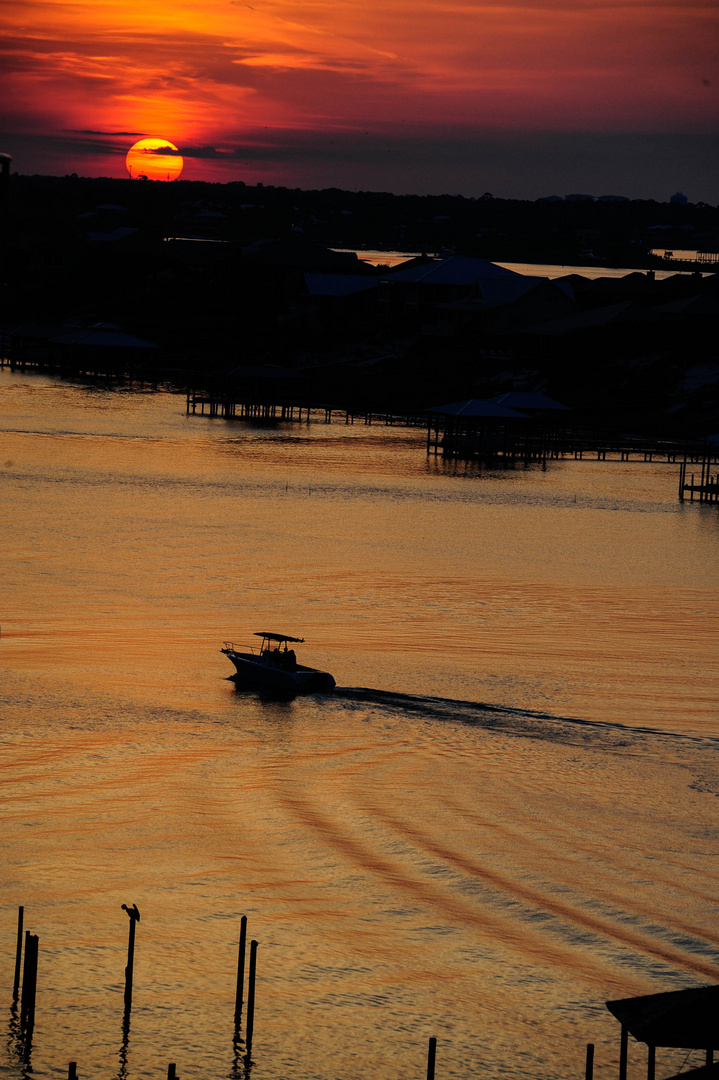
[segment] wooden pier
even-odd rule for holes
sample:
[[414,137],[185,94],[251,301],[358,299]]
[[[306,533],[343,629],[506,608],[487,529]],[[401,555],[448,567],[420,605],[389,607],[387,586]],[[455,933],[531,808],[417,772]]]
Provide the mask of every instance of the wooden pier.
[[[310,423],[311,412],[318,409],[310,403],[286,401],[272,401],[238,400],[230,395],[216,394],[188,389],[186,397],[186,414],[197,414],[228,419],[236,419],[269,423],[292,421]],[[329,423],[328,414],[332,410],[322,405],[321,410],[325,415],[325,421]]]
[[[719,446],[711,447],[704,441],[684,441],[616,434],[586,429],[557,426],[538,420],[523,424],[499,419],[480,419],[431,415],[427,425],[426,453],[430,455],[486,462],[498,466],[545,464],[548,460],[583,459],[680,463],[685,474],[687,464],[699,464],[702,470],[700,484],[695,487],[697,493],[702,485],[706,488],[704,501],[713,501],[714,483],[709,481],[709,464],[719,463]],[[680,484],[680,498],[685,480],[683,474]]]
[[[679,478],[679,500],[684,502],[689,492],[689,501],[695,501],[695,494],[698,501],[704,503],[719,503],[719,473],[711,474],[711,466],[717,464],[717,458],[719,454],[719,446],[710,450],[707,448],[702,458],[698,461],[687,458],[681,463]],[[689,482],[687,482],[687,466],[696,462],[701,466],[698,475],[699,479],[696,481],[697,474],[693,472],[689,474]]]
[[294,400],[250,398],[219,391],[196,390],[188,387],[186,394],[186,414],[191,415],[201,415],[249,421],[260,423],[295,422],[308,424],[312,421],[327,423],[337,422],[353,425],[357,422],[365,425],[382,424],[387,426],[424,427],[427,422],[426,416],[395,412],[340,408],[333,405]]

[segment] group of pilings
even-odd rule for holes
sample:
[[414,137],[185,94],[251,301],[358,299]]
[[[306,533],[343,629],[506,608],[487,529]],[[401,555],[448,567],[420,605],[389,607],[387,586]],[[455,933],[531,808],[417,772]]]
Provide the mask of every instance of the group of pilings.
[[504,421],[495,421],[480,423],[458,417],[446,417],[430,416],[427,426],[426,454],[454,458],[476,458],[482,460],[494,459],[506,465],[539,463],[545,464],[550,452],[549,431],[545,428],[524,427],[519,429]]
[[[24,907],[18,909],[16,953],[11,1013],[12,1017],[11,1029],[18,1024],[17,1005],[20,997],[19,1028],[24,1060],[29,1068],[31,1042],[35,1019],[38,960],[38,936],[24,930]],[[240,1060],[245,1068],[245,1080],[249,1077],[250,1071],[254,1024],[258,941],[251,940],[247,982],[245,1038],[241,1038],[242,1016],[245,1005],[245,974],[247,943],[247,916],[242,915],[240,921],[235,999],[233,1044],[235,1052],[233,1076],[238,1076]],[[123,1041],[120,1076],[125,1077],[133,983],[136,925],[141,920],[136,904],[123,906],[129,917],[128,961],[125,970]],[[621,1029],[618,1080],[627,1080],[629,1030],[623,1023]],[[435,1080],[437,1037],[430,1037],[428,1046],[426,1075],[428,1080]],[[589,1042],[586,1046],[585,1080],[593,1080],[594,1074],[595,1046]],[[655,1080],[656,1047],[648,1044],[647,1065],[647,1080]],[[68,1080],[78,1080],[77,1061],[69,1061],[67,1074]],[[176,1062],[170,1062],[167,1068],[167,1080],[179,1080]],[[706,1068],[711,1068],[714,1060],[713,1050],[706,1049]],[[244,1043],[244,1055],[239,1049]],[[20,991],[22,969],[22,994]]]
[[186,414],[266,423],[287,422],[309,423],[313,420],[325,423],[338,422],[353,425],[357,422],[367,425],[380,424],[391,426],[424,427],[426,423],[426,416],[407,413],[351,408],[340,408],[330,405],[297,400],[258,399],[238,396],[222,392],[200,391],[188,389],[186,393]]
[[[16,952],[11,1013],[25,1062],[29,1063],[30,1059],[36,1008],[39,938],[28,931],[24,931],[24,961],[23,952],[24,906],[19,906],[18,913]],[[243,915],[240,921],[240,929],[235,1001],[233,1042],[236,1067],[240,1057],[247,1071],[252,1064],[251,1057],[254,1027],[258,941],[250,941],[249,967],[247,981],[245,1037],[241,1037],[243,1008],[245,1004],[245,971],[247,928],[247,916]],[[126,1061],[132,1009],[136,928],[141,918],[136,904],[123,906],[129,918],[128,947],[124,989],[123,1040],[121,1059]],[[68,1063],[68,1080],[77,1080],[77,1061]],[[178,1080],[175,1062],[168,1065],[168,1080]],[[244,1043],[244,1054],[240,1055],[239,1048]],[[20,1003],[19,1019],[17,1011],[18,999]]]
[[[311,411],[317,407],[305,402],[241,400],[225,395],[217,395],[188,391],[186,397],[186,414],[203,415],[268,423],[282,421],[292,421],[309,423]],[[322,407],[326,415],[327,410]]]
[[[719,473],[711,474],[711,466],[717,464],[717,457],[716,452],[713,448],[711,452],[706,452],[699,461],[686,459],[680,464],[679,483],[679,501],[684,501],[689,493],[689,501],[695,501],[695,496],[700,503],[719,503]],[[693,472],[689,474],[689,481],[687,482],[688,466],[695,463],[699,464],[700,468],[698,482],[696,478],[697,474]]]
[[[254,1026],[258,940],[250,940],[248,973],[245,981],[248,916],[242,915],[240,921],[235,999],[233,1044],[235,1055],[234,1074],[237,1075],[240,1062],[244,1065],[246,1078],[252,1063],[252,1049]],[[18,997],[21,1001],[19,1024],[24,1060],[29,1065],[35,1016],[38,961],[38,936],[25,931],[24,965],[23,960],[23,933],[24,907],[20,906],[18,912],[16,955],[13,988],[12,1016],[16,1021]],[[123,906],[129,917],[128,951],[125,972],[123,1031],[123,1044],[121,1052],[121,1076],[125,1075],[132,1005],[136,927],[141,918],[136,904]],[[432,1036],[429,1040],[427,1063],[427,1080],[435,1080],[437,1038]],[[78,1080],[77,1060],[68,1062],[67,1080]],[[167,1080],[179,1080],[176,1062],[170,1062],[167,1071]],[[242,1020],[245,1007],[244,1040],[242,1036]],[[21,969],[22,973],[22,992],[20,997]]]
[[[23,1055],[26,1063],[30,1058],[35,1020],[39,950],[39,937],[28,930],[24,931],[24,907],[20,906],[18,912],[16,951],[11,1012],[13,1021],[19,1027],[18,1034],[22,1045]],[[17,1012],[18,1000],[20,1004],[19,1017]]]
[[576,460],[663,461],[670,463],[705,463],[705,476],[701,483],[708,484],[708,465],[719,462],[719,446],[713,446],[703,441],[684,442],[626,436],[609,436],[605,433],[554,426],[539,422],[521,425],[514,421],[433,416],[427,423],[426,453],[430,456],[480,461],[511,467],[520,464],[527,465],[568,458]]
[[[243,915],[240,921],[240,927],[234,1021],[235,1028],[234,1041],[236,1052],[242,1040],[240,1036],[244,993],[244,984],[247,929],[247,917]],[[247,1010],[244,1041],[245,1049],[244,1062],[247,1067],[251,1064],[251,1058],[254,1024],[256,971],[258,942],[251,939],[248,979]]]

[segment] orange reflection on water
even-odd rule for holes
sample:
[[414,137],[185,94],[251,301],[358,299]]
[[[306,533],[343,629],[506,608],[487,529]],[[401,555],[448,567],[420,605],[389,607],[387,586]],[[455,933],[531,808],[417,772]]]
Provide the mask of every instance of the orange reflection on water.
[[[615,1075],[616,1033],[604,999],[717,980],[719,943],[715,925],[717,750],[717,519],[713,509],[676,505],[674,467],[583,462],[551,464],[546,473],[480,473],[426,461],[422,432],[315,425],[264,430],[185,416],[183,398],[93,390],[4,373],[0,377],[0,478],[6,515],[0,654],[4,660],[2,890],[0,949],[4,970],[11,971],[15,904],[41,938],[41,982],[33,1066],[38,1073],[79,1058],[87,1075],[116,1073],[127,929],[121,902],[141,908],[128,1068],[133,1077],[155,1076],[174,1060],[182,1077],[226,1076],[232,1066],[232,1020],[238,920],[244,912],[260,945],[254,1059],[269,1080],[361,1075],[369,1059],[381,1079],[417,1073],[430,1034],[438,1035],[447,1074],[545,1076],[580,1074],[586,1041],[597,1043],[597,1075]],[[235,692],[220,644],[266,626],[307,638],[299,657],[335,673],[338,695],[275,704]],[[667,1050],[662,1067],[678,1069],[685,1055]]]

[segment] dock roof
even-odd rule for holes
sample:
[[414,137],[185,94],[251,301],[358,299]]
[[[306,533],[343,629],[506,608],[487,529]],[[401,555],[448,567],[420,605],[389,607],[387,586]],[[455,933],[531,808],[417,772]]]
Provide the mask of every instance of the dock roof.
[[492,400],[506,408],[530,411],[569,411],[568,407],[540,392],[526,392],[514,391],[495,396]]
[[494,401],[483,399],[465,399],[467,400],[431,407],[425,411],[431,415],[440,416],[460,416],[468,418],[516,418],[527,419],[526,415],[521,412],[506,407]]
[[379,282],[377,278],[348,274],[305,273],[304,278],[309,295],[339,298],[378,288]]
[[606,1002],[606,1007],[636,1040],[658,1047],[668,1047],[706,1050],[719,1048],[719,985],[711,985]]

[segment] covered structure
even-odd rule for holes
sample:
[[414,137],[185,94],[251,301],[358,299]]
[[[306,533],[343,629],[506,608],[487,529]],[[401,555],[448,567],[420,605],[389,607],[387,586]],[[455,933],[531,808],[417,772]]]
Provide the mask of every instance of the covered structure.
[[484,399],[467,399],[460,401],[431,407],[427,410],[428,418],[427,453],[434,451],[436,457],[440,451],[445,455],[456,456],[499,457],[514,461],[519,451],[524,433],[523,450],[527,451],[526,429],[520,423],[528,419],[526,414],[493,401]]
[[655,1080],[655,1049],[661,1047],[704,1050],[706,1055],[706,1064],[700,1071],[705,1076],[696,1080],[709,1080],[717,1070],[713,1063],[713,1051],[719,1048],[719,985],[711,985],[606,1002],[606,1007],[621,1024],[621,1034],[619,1080],[627,1080],[628,1035],[648,1045],[647,1079]]
[[531,415],[544,415],[570,411],[569,407],[540,392],[511,391],[495,396],[492,400],[504,407],[521,411]]

